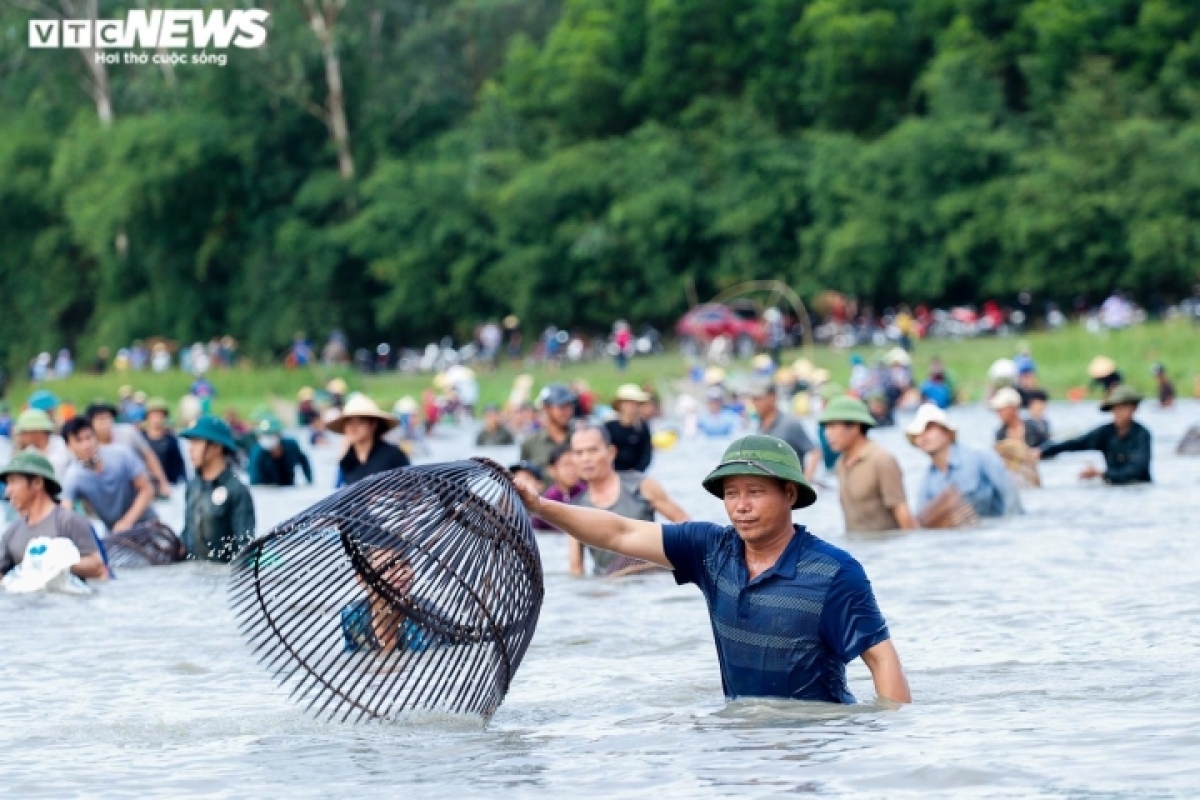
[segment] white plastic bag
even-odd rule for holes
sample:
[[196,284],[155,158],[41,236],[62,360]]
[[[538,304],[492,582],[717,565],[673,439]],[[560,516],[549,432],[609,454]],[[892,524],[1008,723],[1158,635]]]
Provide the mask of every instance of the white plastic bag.
[[41,591],[71,594],[88,594],[92,589],[70,572],[71,567],[78,563],[81,557],[74,543],[68,539],[60,537],[37,537],[28,544],[23,561],[5,575],[2,581],[3,588],[10,593],[27,593]]

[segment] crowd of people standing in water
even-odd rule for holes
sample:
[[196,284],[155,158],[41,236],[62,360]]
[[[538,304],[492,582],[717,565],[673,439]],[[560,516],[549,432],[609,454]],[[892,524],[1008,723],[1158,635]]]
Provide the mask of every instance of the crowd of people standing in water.
[[[506,406],[477,407],[478,393],[469,370],[441,377],[436,395],[402,398],[388,411],[340,379],[298,393],[294,422],[266,409],[246,420],[211,413],[215,387],[199,382],[182,402],[178,430],[166,400],[124,392],[116,403],[98,399],[78,413],[41,389],[12,422],[13,458],[2,468],[11,519],[0,548],[0,574],[17,570],[45,540],[67,539],[78,554],[71,571],[79,580],[100,581],[111,574],[109,552],[145,537],[178,539],[176,558],[228,562],[257,532],[251,485],[287,487],[315,480],[310,453],[340,437],[335,488],[410,465],[441,416],[483,417],[474,440],[478,448],[520,448],[510,470],[537,529],[570,533],[568,570],[577,575],[616,576],[668,568],[680,583],[696,583],[708,601],[726,693],[851,702],[843,665],[861,656],[881,697],[904,703],[911,699],[899,659],[862,567],[849,555],[791,522],[791,512],[815,503],[818,475],[833,473],[848,532],[947,527],[1021,512],[1020,489],[1039,485],[1038,463],[1067,451],[1098,451],[1105,466],[1088,466],[1079,477],[1117,485],[1151,482],[1152,433],[1134,418],[1142,399],[1109,358],[1096,357],[1088,372],[1112,421],[1075,438],[1057,440],[1044,412],[1048,398],[1038,385],[1036,364],[1026,347],[1013,359],[1001,359],[989,369],[989,406],[997,416],[994,448],[962,444],[951,410],[958,398],[954,379],[936,359],[926,381],[915,380],[906,350],[891,350],[874,366],[852,358],[848,389],[802,358],[784,367],[760,355],[750,376],[728,376],[721,367],[699,368],[682,386],[667,424],[653,386],[622,385],[611,398],[598,398],[583,384],[551,383],[534,396],[532,377],[519,377]],[[653,474],[655,452],[682,437],[723,438],[731,442],[703,487],[724,502],[732,526],[697,522]],[[928,460],[911,506],[897,459],[871,437],[874,429],[894,424],[898,410],[914,412],[903,434]],[[184,482],[184,523],[177,536],[157,514],[154,504]],[[783,652],[771,631],[796,630],[806,644]],[[1173,388],[1160,367],[1160,403],[1174,402]],[[811,431],[801,420],[813,416],[818,424]]]
[[[285,435],[283,422],[272,412],[260,412],[239,432],[226,420],[204,411],[199,397],[188,395],[180,405],[194,414],[177,435],[170,427],[170,405],[161,398],[147,398],[135,414],[127,415],[115,404],[97,399],[80,413],[64,407],[50,391],[38,390],[7,431],[13,455],[3,470],[7,501],[3,506],[6,528],[0,547],[0,576],[21,565],[35,539],[65,537],[72,541],[80,558],[71,571],[77,578],[97,580],[111,576],[110,551],[124,549],[143,554],[148,540],[177,542],[165,560],[195,559],[228,562],[256,533],[256,517],[249,485],[293,486],[301,476],[311,485],[315,479],[308,455],[298,441]],[[332,414],[308,418],[307,435],[309,447],[331,432],[341,435],[343,446],[336,483],[338,487],[411,463],[405,451],[385,437],[402,423],[362,394],[346,395],[345,382],[335,378],[329,388]],[[177,534],[159,518],[154,501],[169,498],[172,486],[184,482],[184,524]]]

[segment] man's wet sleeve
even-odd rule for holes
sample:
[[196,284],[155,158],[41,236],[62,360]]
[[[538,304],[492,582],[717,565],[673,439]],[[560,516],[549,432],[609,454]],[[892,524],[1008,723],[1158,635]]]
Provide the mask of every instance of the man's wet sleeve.
[[0,534],[0,578],[15,566],[9,555],[7,541],[13,530],[17,526],[15,522],[6,527]]
[[797,420],[792,420],[787,441],[796,452],[802,463],[808,452],[812,450],[814,446],[805,429],[802,423]]
[[254,539],[256,531],[256,521],[252,495],[248,490],[243,489],[238,495],[239,499],[234,509],[234,513],[232,517],[232,529],[235,545],[235,553]]
[[820,622],[821,637],[829,648],[845,663],[852,661],[868,649],[889,639],[890,635],[884,618],[877,605],[870,582],[861,566],[855,561],[844,565],[834,578],[826,598]]
[[1075,438],[1061,442],[1044,445],[1040,448],[1042,458],[1049,459],[1061,453],[1068,452],[1077,452],[1095,450],[1104,450],[1103,433],[1103,426]]
[[687,522],[679,524],[662,524],[663,548],[668,560],[671,564],[677,584],[695,583],[702,586],[707,574],[703,564],[707,554],[723,529],[715,524],[703,522]]
[[99,551],[96,537],[90,524],[86,518],[81,515],[72,512],[56,511],[56,513],[66,513],[70,515],[63,529],[67,536],[73,543],[81,556],[87,556]]
[[304,452],[297,445],[296,448],[299,464],[306,481],[311,485],[313,482],[313,473],[310,461]]
[[131,481],[148,474],[145,464],[142,459],[132,447],[126,447],[121,451],[120,462],[120,468],[125,470]]

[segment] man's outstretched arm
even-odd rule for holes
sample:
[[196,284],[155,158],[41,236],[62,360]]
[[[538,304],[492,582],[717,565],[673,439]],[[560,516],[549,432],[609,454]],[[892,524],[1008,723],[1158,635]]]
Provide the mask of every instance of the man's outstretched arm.
[[542,498],[524,476],[515,477],[514,482],[527,511],[586,544],[616,553],[651,562],[669,569],[673,568],[664,552],[662,528],[661,524],[624,518],[610,512],[564,504]]

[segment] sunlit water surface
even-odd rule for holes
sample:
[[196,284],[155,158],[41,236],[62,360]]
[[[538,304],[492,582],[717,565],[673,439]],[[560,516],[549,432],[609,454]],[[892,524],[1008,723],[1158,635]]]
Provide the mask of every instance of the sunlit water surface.
[[[1200,635],[1200,460],[1174,457],[1174,444],[1200,408],[1189,402],[1169,413],[1147,408],[1139,416],[1156,434],[1153,487],[1116,488],[1078,483],[1075,474],[1098,454],[1063,457],[1043,466],[1044,490],[1024,492],[1026,514],[969,531],[877,537],[846,537],[835,490],[824,490],[817,505],[796,515],[814,532],[848,550],[865,565],[909,675],[916,703],[897,712],[873,705],[869,674],[860,662],[850,666],[851,686],[863,704],[847,708],[789,702],[724,702],[702,595],[661,575],[609,583],[570,578],[562,536],[540,538],[548,590],[537,634],[504,704],[486,728],[478,720],[438,719],[358,726],[315,722],[276,688],[236,632],[226,599],[227,567],[191,564],[124,573],[90,597],[0,595],[0,793],[9,797],[114,796],[320,797],[350,795],[439,797],[547,793],[569,796],[763,796],[789,794],[892,796],[940,791],[954,796],[1193,796],[1200,791]],[[695,517],[725,521],[722,507],[698,485],[726,442],[686,441],[657,457],[652,471]],[[255,490],[261,531],[320,498],[326,489]],[[902,460],[911,498],[920,479],[923,459],[894,428],[875,436]],[[982,408],[956,410],[964,442],[988,444],[995,422]],[[1056,406],[1050,415],[1058,433],[1078,432],[1104,418],[1092,408]],[[449,430],[433,440],[435,461],[470,455],[466,431]],[[332,453],[317,454],[319,485],[332,485]],[[181,493],[162,512],[174,524],[181,519]],[[505,462],[516,448],[489,453]]]

